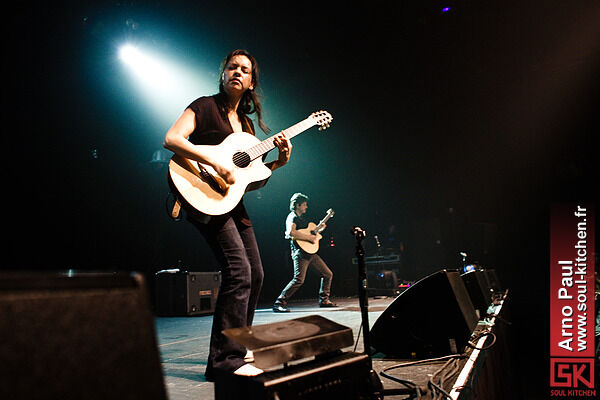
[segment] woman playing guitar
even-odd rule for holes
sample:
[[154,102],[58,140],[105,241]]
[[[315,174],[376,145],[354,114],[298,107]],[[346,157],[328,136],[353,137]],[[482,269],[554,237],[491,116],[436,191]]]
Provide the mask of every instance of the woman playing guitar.
[[[215,371],[231,372],[241,375],[256,375],[264,372],[248,363],[247,349],[220,333],[226,329],[252,325],[254,314],[263,280],[263,268],[252,224],[241,200],[234,209],[222,215],[206,216],[183,204],[188,214],[188,219],[204,236],[212,250],[221,268],[222,280],[214,313],[208,360],[205,375],[208,380],[213,380]],[[207,151],[208,145],[217,145],[231,133],[245,131],[254,135],[254,127],[248,115],[256,112],[259,125],[264,132],[268,131],[262,120],[262,108],[256,92],[259,88],[257,63],[253,56],[243,50],[235,50],[225,57],[220,73],[219,94],[207,97],[201,97],[191,103],[168,131],[165,136],[164,147],[179,156],[211,166],[227,184],[235,184],[232,159]],[[289,162],[292,145],[284,135],[278,134],[273,141],[279,152],[278,159],[265,165],[273,171]]]

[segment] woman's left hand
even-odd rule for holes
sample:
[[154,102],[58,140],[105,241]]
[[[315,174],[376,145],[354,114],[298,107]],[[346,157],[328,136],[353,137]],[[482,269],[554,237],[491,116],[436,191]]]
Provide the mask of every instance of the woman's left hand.
[[278,158],[274,166],[278,168],[284,165],[289,161],[292,149],[292,145],[288,138],[286,138],[284,134],[280,133],[274,136],[273,141],[274,145],[278,148],[279,152]]

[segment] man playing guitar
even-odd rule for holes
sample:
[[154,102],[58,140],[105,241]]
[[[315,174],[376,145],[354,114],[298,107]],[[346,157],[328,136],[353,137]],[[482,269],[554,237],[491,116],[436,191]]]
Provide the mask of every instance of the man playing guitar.
[[307,228],[309,223],[301,217],[306,213],[308,206],[308,196],[301,193],[295,193],[290,200],[290,212],[286,220],[286,238],[290,239],[291,252],[294,268],[294,275],[292,279],[282,291],[275,302],[273,308],[273,312],[289,312],[287,302],[302,285],[304,282],[308,267],[312,265],[321,276],[321,280],[319,294],[319,307],[335,307],[338,306],[330,301],[330,291],[333,274],[318,254],[311,254],[306,252],[298,245],[298,241],[307,241],[314,244],[318,241],[317,232],[307,232],[302,230]]

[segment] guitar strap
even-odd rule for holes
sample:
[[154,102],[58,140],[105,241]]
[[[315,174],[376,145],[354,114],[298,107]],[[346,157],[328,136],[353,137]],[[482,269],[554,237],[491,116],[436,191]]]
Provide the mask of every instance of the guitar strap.
[[179,217],[181,209],[181,201],[177,196],[171,211],[171,217],[174,219],[180,218]]
[[243,121],[243,125],[245,125],[244,130],[245,131],[248,133],[253,134],[251,135],[256,136],[256,134],[254,130],[254,127],[250,119],[247,115],[244,115]]

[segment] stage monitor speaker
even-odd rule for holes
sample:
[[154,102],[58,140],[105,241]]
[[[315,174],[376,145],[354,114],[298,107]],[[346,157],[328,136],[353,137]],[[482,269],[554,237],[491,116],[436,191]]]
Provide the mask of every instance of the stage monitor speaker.
[[321,399],[373,399],[373,394],[382,392],[382,386],[378,377],[372,370],[368,355],[351,352],[343,353],[342,349],[352,346],[353,338],[351,329],[318,315],[313,315],[269,324],[224,330],[224,334],[253,351],[257,368],[264,369],[265,373],[252,377],[242,377],[231,373],[217,372],[215,382],[215,400],[259,399],[280,400],[304,399],[308,400]]
[[237,400],[242,399],[265,400],[329,400],[334,399],[357,400],[375,399],[374,393],[381,392],[381,382],[371,369],[368,355],[351,352],[347,352],[298,364],[274,371],[268,371],[255,377],[244,377],[232,374],[219,374],[215,382],[215,400]]
[[468,292],[474,307],[480,318],[486,315],[488,309],[492,302],[494,292],[490,284],[485,270],[473,270],[460,275]]
[[221,280],[221,272],[171,272],[167,270],[159,272],[155,274],[155,311],[158,316],[195,316],[208,315],[214,312],[220,284]]
[[16,273],[0,273],[0,355],[3,383],[0,388],[0,398],[7,399],[161,399],[167,398],[155,333],[154,321],[142,275],[136,274],[71,274],[26,272]]
[[371,331],[371,343],[374,349],[389,356],[413,358],[424,358],[462,352],[470,336],[478,321],[474,307],[458,271],[441,270],[420,280],[399,295],[386,309],[375,322]]
[[502,286],[495,270],[496,269],[485,269],[484,271],[487,282],[488,285],[493,292],[496,293],[502,292],[504,288]]
[[259,368],[264,369],[315,356],[331,353],[353,345],[354,341],[352,329],[318,315],[312,315],[273,323],[246,327],[223,330],[224,335],[241,344],[246,348],[252,351],[255,359],[254,365]]

